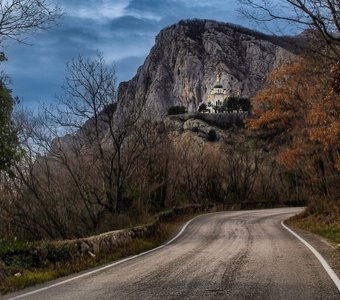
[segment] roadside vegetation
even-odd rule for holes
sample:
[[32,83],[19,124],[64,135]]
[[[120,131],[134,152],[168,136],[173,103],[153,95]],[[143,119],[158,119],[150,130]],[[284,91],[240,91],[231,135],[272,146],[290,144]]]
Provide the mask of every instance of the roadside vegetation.
[[[3,263],[0,268],[3,268],[0,278],[0,292],[5,294],[11,292],[30,286],[41,283],[78,272],[116,261],[120,259],[138,254],[154,248],[162,244],[168,240],[184,222],[194,217],[194,214],[185,214],[187,215],[168,216],[166,221],[160,222],[158,229],[153,235],[147,238],[140,238],[134,239],[127,244],[119,247],[113,252],[101,252],[97,255],[88,255],[76,258],[71,258],[71,256],[64,247],[58,247],[57,243],[51,242],[23,242],[15,240],[0,240],[0,258]],[[48,250],[48,260],[42,265],[38,263],[37,254],[37,249],[43,247]]]
[[333,202],[328,203],[324,200],[321,205],[323,206],[320,210],[320,203],[316,203],[316,206],[312,203],[309,204],[307,208],[303,213],[288,220],[288,224],[299,228],[305,230],[312,232],[321,236],[328,240],[334,244],[338,247],[340,247],[340,206]]
[[[2,291],[8,291],[68,274],[149,249],[166,240],[180,220],[164,224],[157,235],[149,239],[138,240],[108,256],[86,257],[70,263],[65,253],[53,252],[59,259],[47,266],[37,266],[32,251],[37,243],[79,238],[146,223],[158,212],[188,204],[219,206],[225,209],[259,208],[289,205],[308,205],[307,211],[291,221],[297,226],[323,235],[335,242],[339,243],[340,197],[340,39],[332,32],[339,33],[339,12],[334,6],[326,25],[319,27],[311,22],[306,35],[304,54],[274,71],[269,76],[267,84],[252,100],[252,115],[243,126],[233,126],[227,130],[214,127],[205,132],[198,125],[187,129],[176,129],[176,123],[157,121],[145,113],[145,98],[137,99],[128,105],[118,103],[115,67],[107,65],[100,52],[94,59],[75,58],[67,65],[64,87],[57,106],[43,109],[37,114],[17,110],[11,119],[15,100],[1,78],[0,83],[0,261],[0,287]],[[21,10],[26,2],[34,2],[38,7],[47,7],[43,1],[11,1],[23,5],[16,8],[13,21],[19,15],[25,17]],[[58,7],[51,7],[51,19],[46,19],[46,25],[55,20],[59,12]],[[184,107],[172,107],[169,114],[182,114],[186,111]],[[0,21],[0,41],[7,37]],[[315,18],[329,11],[323,7]],[[33,29],[40,28],[41,24],[30,23]],[[302,4],[310,1],[295,1]],[[21,31],[14,37],[19,39]]]
[[274,21],[288,21],[289,25],[306,26],[302,37],[304,42],[303,53],[291,62],[280,67],[269,75],[267,85],[256,96],[252,101],[253,108],[253,117],[246,122],[248,128],[254,130],[263,130],[271,136],[271,145],[279,150],[275,158],[283,168],[295,175],[293,179],[306,188],[300,191],[306,198],[308,206],[306,211],[291,221],[297,226],[318,233],[335,242],[339,242],[340,230],[339,224],[340,216],[340,68],[340,28],[338,2],[322,1],[316,3],[312,1],[293,1],[279,0],[282,5],[289,4],[293,9],[284,14],[278,9],[281,5],[274,4],[268,0],[256,1],[244,0],[242,13],[247,17],[257,22]]

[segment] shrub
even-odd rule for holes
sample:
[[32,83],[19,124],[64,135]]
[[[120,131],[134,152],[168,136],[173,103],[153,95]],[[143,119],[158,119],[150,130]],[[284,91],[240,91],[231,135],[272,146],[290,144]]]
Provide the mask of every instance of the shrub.
[[29,242],[24,242],[12,240],[6,240],[0,239],[0,259],[5,265],[15,267],[26,267],[35,266],[37,258],[34,251],[33,245]]
[[174,115],[187,113],[187,111],[185,107],[183,106],[173,106],[168,109],[168,115]]
[[71,259],[71,256],[69,248],[67,246],[59,245],[47,244],[46,249],[47,247],[47,259],[52,263],[63,262],[67,261]]
[[207,112],[207,105],[204,103],[203,103],[199,106],[198,111],[201,112]]
[[217,135],[215,130],[214,129],[210,129],[207,136],[207,140],[213,142],[217,140]]

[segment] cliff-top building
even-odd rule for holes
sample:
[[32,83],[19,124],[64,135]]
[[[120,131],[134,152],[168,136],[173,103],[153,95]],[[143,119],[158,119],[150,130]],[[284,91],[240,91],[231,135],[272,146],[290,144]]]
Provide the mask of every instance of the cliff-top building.
[[219,71],[213,86],[210,91],[206,99],[202,101],[198,108],[198,112],[212,113],[216,113],[249,112],[250,108],[250,102],[248,98],[241,97],[240,88],[238,88],[236,95],[230,95],[221,83],[221,74]]
[[206,103],[208,112],[213,112],[214,109],[216,111],[219,107],[223,106],[224,102],[228,97],[227,91],[223,86],[221,83],[221,74],[222,73],[218,72],[216,78],[215,84],[214,85],[211,89],[207,99]]

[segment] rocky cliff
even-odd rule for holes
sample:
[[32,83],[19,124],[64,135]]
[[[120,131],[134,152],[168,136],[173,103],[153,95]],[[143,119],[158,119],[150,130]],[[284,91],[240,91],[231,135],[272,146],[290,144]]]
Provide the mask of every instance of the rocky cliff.
[[264,83],[269,71],[291,58],[295,50],[295,38],[270,36],[231,24],[207,20],[187,20],[164,29],[157,35],[155,44],[144,63],[138,70],[134,78],[127,82],[121,83],[119,89],[119,99],[123,104],[132,101],[145,101],[148,113],[158,118],[165,115],[169,107],[176,105],[184,105],[189,111],[196,111],[198,106],[207,95],[216,78],[217,69],[222,73],[221,82],[227,90],[229,95],[236,95],[239,91],[243,97],[252,97]]

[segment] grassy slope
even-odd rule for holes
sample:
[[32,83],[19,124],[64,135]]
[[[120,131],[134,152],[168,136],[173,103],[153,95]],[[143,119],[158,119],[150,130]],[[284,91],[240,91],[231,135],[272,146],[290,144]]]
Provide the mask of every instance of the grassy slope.
[[324,237],[333,243],[340,244],[340,208],[337,203],[324,201],[322,202],[318,202],[312,203],[307,207],[306,211],[301,214],[290,219],[288,223],[299,228],[313,232]]

